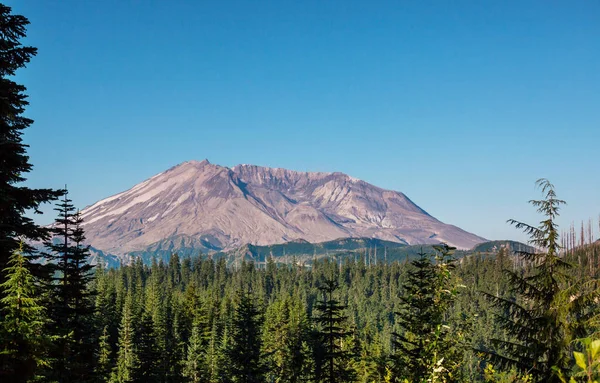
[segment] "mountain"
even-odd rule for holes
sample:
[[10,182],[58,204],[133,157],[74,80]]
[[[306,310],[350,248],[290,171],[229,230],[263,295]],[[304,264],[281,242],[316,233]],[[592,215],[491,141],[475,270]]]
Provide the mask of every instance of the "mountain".
[[95,249],[121,257],[152,252],[195,251],[211,252],[235,249],[247,244],[268,245],[296,240],[319,242],[351,237],[367,237],[407,244],[432,243],[445,242],[459,248],[471,248],[485,239],[437,220],[415,204],[401,192],[385,190],[341,173],[302,172],[249,165],[240,165],[230,168],[212,164],[206,160],[185,162],[152,177],[126,191],[97,202],[82,211],[88,241]]

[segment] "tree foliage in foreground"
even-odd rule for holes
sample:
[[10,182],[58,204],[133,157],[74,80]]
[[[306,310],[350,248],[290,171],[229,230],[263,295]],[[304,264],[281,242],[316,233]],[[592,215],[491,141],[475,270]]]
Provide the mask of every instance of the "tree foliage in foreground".
[[[25,86],[18,84],[13,80],[17,70],[26,66],[38,50],[34,47],[22,45],[21,40],[26,37],[26,28],[29,22],[24,16],[11,14],[11,8],[0,3],[0,270],[4,269],[13,252],[21,246],[23,255],[29,255],[33,249],[27,241],[48,239],[49,230],[38,225],[29,217],[24,214],[29,211],[39,212],[38,208],[43,203],[52,201],[62,195],[62,191],[47,189],[32,189],[21,184],[26,180],[25,174],[31,171],[32,166],[26,153],[27,145],[22,142],[23,131],[34,122],[23,115],[28,104]],[[21,240],[26,242],[20,245]]]
[[522,251],[517,254],[526,261],[528,266],[524,273],[520,270],[505,269],[512,297],[508,298],[487,294],[499,310],[498,319],[501,328],[506,334],[506,338],[492,338],[493,348],[486,351],[493,363],[503,368],[514,368],[532,376],[536,382],[560,382],[560,375],[568,375],[572,365],[573,342],[587,333],[598,314],[595,308],[598,295],[597,279],[586,283],[577,280],[571,272],[575,265],[564,260],[560,254],[559,232],[556,222],[560,208],[565,202],[557,198],[553,185],[545,179],[541,179],[536,182],[544,194],[544,199],[529,201],[544,218],[537,227],[514,220],[509,220],[516,228],[521,229],[531,237],[531,243],[541,251],[537,252]]
[[461,364],[465,347],[464,334],[461,328],[451,325],[448,316],[458,293],[458,284],[452,273],[456,266],[453,256],[454,248],[444,245],[434,247],[438,253],[434,255],[421,253],[420,258],[412,261],[403,285],[400,308],[396,313],[397,322],[403,331],[394,335],[394,353],[392,357],[395,376],[398,380],[418,383],[425,382],[454,382],[459,380]]
[[39,284],[28,269],[27,260],[23,254],[23,246],[20,246],[13,254],[9,260],[8,265],[3,271],[5,281],[0,286],[2,293],[1,301],[2,306],[0,334],[2,341],[0,352],[0,380],[11,382],[26,382],[34,378],[39,367],[48,366],[48,360],[47,349],[51,340],[44,333],[44,327],[48,322],[45,310],[41,303]]

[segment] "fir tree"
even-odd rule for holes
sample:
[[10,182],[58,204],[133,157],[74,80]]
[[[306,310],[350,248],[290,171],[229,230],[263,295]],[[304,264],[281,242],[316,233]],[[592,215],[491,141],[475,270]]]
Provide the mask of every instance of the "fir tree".
[[353,356],[351,350],[344,350],[342,346],[343,341],[352,334],[346,328],[347,316],[343,314],[346,307],[334,298],[334,294],[338,287],[337,281],[330,279],[325,279],[319,289],[322,295],[322,300],[318,301],[315,307],[318,312],[317,316],[313,320],[320,327],[317,333],[317,341],[318,339],[315,373],[317,381],[330,383],[343,382],[350,382],[355,380],[355,373],[349,367],[349,363]]
[[275,301],[267,311],[263,345],[268,361],[270,371],[267,375],[267,381],[286,382],[292,383],[304,380],[310,375],[308,360],[310,356],[307,347],[309,340],[309,324],[305,309],[300,301],[285,297],[284,299]]
[[46,351],[49,340],[44,334],[43,329],[47,321],[44,308],[41,304],[39,297],[39,288],[27,266],[27,261],[23,254],[23,246],[20,246],[13,254],[3,272],[5,280],[0,286],[3,293],[1,299],[2,307],[0,327],[0,333],[2,337],[2,343],[0,347],[0,380],[8,382],[26,382],[36,376],[39,367],[48,365]]
[[93,295],[89,288],[89,284],[93,277],[92,266],[87,263],[89,255],[89,247],[83,245],[85,237],[82,225],[83,221],[79,212],[75,210],[66,192],[55,210],[59,212],[59,216],[56,220],[52,232],[54,236],[53,240],[45,243],[50,252],[45,254],[54,265],[54,283],[50,286],[54,292],[50,304],[50,316],[53,322],[51,328],[57,337],[56,346],[53,354],[54,364],[52,369],[54,378],[62,382],[82,382],[89,378],[89,371],[93,370],[94,358],[94,330],[93,326],[94,314]]
[[95,368],[96,381],[101,383],[108,382],[110,377],[110,373],[112,369],[111,350],[109,337],[108,330],[108,326],[105,326],[103,330],[102,334],[99,338],[97,356],[97,360]]
[[501,310],[497,317],[501,328],[510,336],[506,339],[492,339],[495,348],[491,350],[484,350],[490,357],[492,362],[505,369],[516,368],[525,373],[532,375],[536,382],[560,382],[560,374],[567,375],[571,362],[572,341],[585,335],[585,327],[597,314],[597,310],[591,309],[599,292],[576,282],[570,271],[574,266],[560,257],[559,231],[556,222],[560,208],[565,202],[557,198],[554,187],[548,180],[541,179],[536,182],[544,194],[544,199],[529,201],[545,217],[537,227],[511,219],[509,222],[529,235],[532,243],[539,251],[532,252],[522,251],[516,253],[528,263],[528,271],[523,275],[520,271],[504,270],[511,286],[511,292],[517,299],[513,299],[487,294],[494,304]]
[[446,317],[455,299],[457,290],[451,279],[451,273],[455,267],[454,259],[452,255],[455,249],[446,245],[436,246],[437,256],[421,253],[419,258],[411,262],[411,267],[403,284],[400,309],[396,314],[396,321],[403,330],[403,333],[394,333],[393,343],[395,350],[393,357],[395,376],[401,380],[406,379],[411,382],[418,383],[431,381],[442,382],[456,382],[463,350],[459,350],[460,333],[457,328],[452,329],[448,325]]
[[[63,192],[49,189],[32,189],[19,184],[26,180],[24,174],[30,172],[32,167],[26,154],[27,145],[22,143],[23,131],[34,122],[23,115],[28,104],[25,87],[13,81],[17,70],[26,66],[32,57],[36,55],[37,49],[30,46],[23,46],[20,40],[26,37],[26,28],[29,23],[28,19],[22,16],[11,14],[11,8],[0,3],[0,165],[0,270],[4,269],[12,253],[20,247],[19,240],[44,240],[48,238],[49,232],[47,228],[36,225],[32,219],[24,215],[27,210],[41,213],[38,209],[41,204],[57,199]],[[24,243],[22,254],[31,254],[32,248]]]
[[135,369],[134,376],[134,381],[139,382],[157,383],[161,381],[159,374],[159,369],[160,355],[158,351],[152,319],[150,312],[144,311],[140,323],[136,325],[135,338],[135,346],[137,353],[138,363]]
[[136,374],[139,368],[139,358],[135,343],[135,333],[133,319],[133,298],[129,293],[125,300],[119,333],[119,337],[117,359],[117,365],[111,377],[111,382],[120,383],[126,383],[135,382]]
[[229,380],[235,383],[255,383],[264,382],[264,376],[267,371],[261,352],[262,347],[261,330],[263,322],[263,318],[261,313],[250,294],[242,291],[238,294],[239,302],[234,315],[231,328],[230,340],[225,353],[228,364],[227,372]]
[[207,382],[213,383],[220,382],[224,379],[221,379],[225,356],[224,355],[227,348],[227,343],[223,341],[223,334],[219,330],[219,325],[215,319],[212,325],[209,343],[206,352],[206,360],[209,378]]
[[105,271],[103,263],[99,263],[95,268],[94,284],[96,293],[95,300],[95,311],[94,328],[106,330],[107,334],[106,342],[112,355],[114,355],[116,350],[114,347],[117,343],[120,318],[122,311],[122,306],[120,312],[116,298],[117,292],[114,278],[114,273],[109,273]]
[[211,335],[211,329],[206,315],[204,310],[198,309],[192,325],[192,330],[187,349],[184,371],[184,375],[191,383],[208,382],[210,379],[210,371],[208,361],[209,344]]

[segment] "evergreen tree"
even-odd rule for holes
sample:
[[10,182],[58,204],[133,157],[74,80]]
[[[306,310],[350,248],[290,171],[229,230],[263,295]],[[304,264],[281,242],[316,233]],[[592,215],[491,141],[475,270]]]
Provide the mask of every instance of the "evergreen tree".
[[[63,192],[49,189],[32,189],[18,184],[26,181],[24,174],[30,172],[32,167],[26,154],[27,145],[22,143],[23,131],[34,122],[23,116],[25,108],[28,104],[25,87],[13,81],[17,70],[26,66],[32,57],[36,55],[37,49],[30,46],[23,46],[20,40],[26,37],[26,28],[29,23],[28,19],[22,16],[11,14],[11,8],[0,3],[0,165],[0,270],[4,269],[12,253],[20,247],[19,240],[45,240],[49,234],[48,229],[35,224],[31,218],[25,216],[26,210],[41,213],[38,209],[41,204],[57,199]],[[32,249],[26,242],[23,246],[22,254],[30,254]]]
[[208,357],[209,345],[211,334],[211,329],[206,315],[204,311],[199,309],[194,319],[192,326],[192,330],[187,349],[184,371],[184,376],[192,383],[208,382],[210,379],[210,372],[208,362]]
[[140,323],[136,325],[135,338],[135,347],[137,352],[138,364],[135,369],[133,381],[140,382],[156,383],[161,382],[159,374],[160,353],[158,351],[152,319],[150,312],[144,311]]
[[223,341],[226,336],[223,332],[219,331],[220,326],[215,319],[212,325],[209,344],[206,353],[206,361],[208,370],[209,378],[208,382],[215,383],[223,381],[222,376],[223,376],[225,353],[228,343]]
[[317,381],[330,383],[343,382],[350,382],[355,380],[355,373],[349,368],[349,364],[353,356],[352,352],[342,347],[343,341],[352,333],[346,329],[347,316],[343,314],[346,307],[334,298],[334,293],[339,288],[338,282],[332,279],[325,279],[319,289],[322,295],[322,300],[318,301],[315,307],[318,312],[317,316],[313,320],[319,327],[317,334],[317,341],[318,339],[315,373]]
[[[110,272],[105,271],[103,263],[98,263],[95,268],[94,289],[96,293],[95,300],[95,312],[94,327],[98,329],[106,330],[106,337],[105,341],[108,347],[109,355],[115,355],[116,349],[115,347],[118,339],[118,332],[120,319],[122,311],[122,307],[118,308],[116,297],[117,296],[114,270]],[[113,357],[109,356],[109,362],[112,362]],[[102,343],[101,338],[98,342]]]
[[0,317],[0,333],[2,337],[2,343],[0,347],[0,382],[27,382],[37,375],[39,366],[48,366],[46,351],[49,339],[44,335],[43,328],[47,321],[45,310],[41,305],[39,297],[39,288],[27,266],[27,261],[23,255],[23,246],[20,246],[13,254],[3,272],[6,281],[0,284],[2,292],[2,311]]
[[89,256],[89,246],[84,246],[85,235],[82,226],[83,221],[79,212],[75,210],[66,192],[55,210],[59,212],[59,216],[56,220],[51,232],[55,235],[51,241],[46,242],[46,247],[51,251],[45,254],[54,266],[54,283],[50,286],[54,292],[50,304],[50,316],[53,322],[50,329],[54,332],[57,337],[55,350],[52,354],[54,362],[52,376],[62,382],[84,382],[90,377],[89,371],[93,371],[94,357],[94,307],[89,286],[93,277],[92,266],[86,262]]
[[501,328],[510,336],[506,339],[492,339],[494,349],[485,351],[490,357],[492,362],[505,369],[516,368],[521,371],[532,375],[536,382],[560,382],[560,374],[567,375],[571,362],[572,341],[585,334],[585,327],[597,314],[597,310],[589,308],[596,305],[598,294],[596,289],[591,290],[576,282],[571,271],[574,266],[561,258],[558,227],[556,223],[560,208],[565,202],[557,198],[554,187],[548,180],[541,179],[536,182],[544,194],[544,199],[529,201],[545,217],[537,227],[511,219],[509,222],[519,229],[523,229],[531,238],[530,242],[539,250],[534,252],[520,251],[516,253],[528,263],[528,267],[524,275],[519,271],[505,270],[511,286],[511,292],[517,299],[504,298],[490,294],[486,294],[500,310],[498,320]]
[[264,382],[264,376],[267,371],[261,352],[262,347],[261,330],[263,322],[263,318],[250,293],[242,291],[238,294],[239,302],[232,321],[231,330],[230,341],[225,353],[228,365],[227,374],[230,381],[236,383],[257,383]]
[[135,370],[134,377],[134,381],[139,382],[157,383],[161,381],[159,374],[159,369],[160,355],[158,351],[154,328],[153,327],[152,318],[149,313],[145,311],[142,315],[141,323],[136,325],[135,334],[135,348],[137,352],[138,364]]
[[71,298],[71,329],[73,333],[73,349],[71,361],[74,382],[83,382],[90,379],[90,372],[94,367],[94,350],[97,343],[97,335],[95,325],[95,308],[94,301],[96,292],[92,288],[92,282],[95,276],[93,272],[94,266],[89,263],[89,245],[84,245],[85,235],[82,225],[83,221],[79,209],[74,216],[74,226],[72,234],[74,249],[69,266],[69,287]]
[[293,298],[286,297],[282,300],[277,300],[269,306],[265,323],[263,347],[268,358],[269,370],[266,381],[287,382],[299,382],[306,379],[310,374],[307,368],[310,355],[307,349],[307,345],[309,341],[309,324],[305,309],[300,301]]
[[172,321],[170,337],[170,347],[169,359],[171,362],[170,378],[169,382],[176,383],[184,382],[183,368],[184,368],[186,356],[186,347],[190,336],[185,317],[184,316],[182,306],[179,299],[180,293],[176,290],[171,307],[171,314]]
[[111,350],[109,337],[108,330],[106,325],[103,330],[102,334],[99,338],[98,346],[97,359],[95,370],[96,380],[97,382],[102,383],[108,382],[110,377],[110,373],[112,369]]
[[447,321],[448,312],[451,308],[457,293],[456,287],[451,278],[451,274],[455,267],[455,261],[452,255],[455,249],[446,245],[434,246],[438,254],[432,259],[432,255],[420,253],[420,257],[412,262],[403,285],[400,310],[395,313],[397,322],[402,329],[403,333],[394,333],[393,343],[395,350],[392,360],[394,361],[394,373],[398,379],[416,383],[433,381],[440,382],[450,382],[457,381],[458,368],[463,357],[462,351],[459,347],[461,335],[458,329],[449,327]]
[[126,383],[135,382],[136,374],[139,368],[139,361],[138,352],[135,343],[135,333],[133,319],[133,298],[129,293],[125,300],[119,333],[119,337],[117,359],[117,365],[111,377],[111,382],[118,383]]

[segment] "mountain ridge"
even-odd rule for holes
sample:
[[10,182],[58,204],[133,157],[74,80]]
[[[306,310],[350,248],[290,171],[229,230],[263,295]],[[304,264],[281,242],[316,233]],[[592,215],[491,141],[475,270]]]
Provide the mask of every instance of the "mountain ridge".
[[151,177],[125,191],[103,199],[83,209],[84,226],[89,243],[96,248],[105,252],[122,256],[129,253],[142,251],[161,242],[177,238],[204,251],[232,250],[246,244],[267,245],[301,239],[314,243],[347,237],[369,237],[408,244],[445,242],[460,248],[470,248],[484,239],[454,226],[442,223],[417,205],[401,192],[383,189],[339,172],[305,172],[243,164],[229,168],[202,160],[181,163]]

